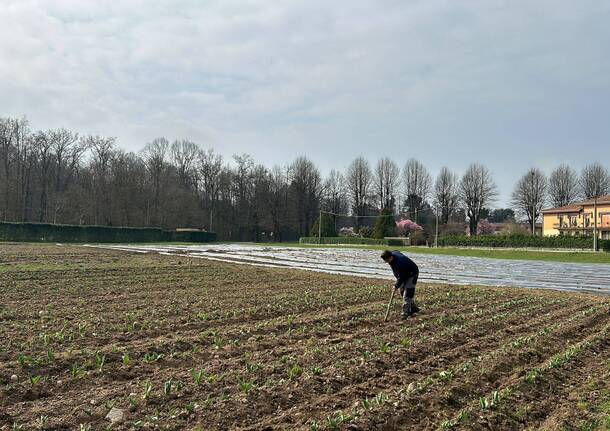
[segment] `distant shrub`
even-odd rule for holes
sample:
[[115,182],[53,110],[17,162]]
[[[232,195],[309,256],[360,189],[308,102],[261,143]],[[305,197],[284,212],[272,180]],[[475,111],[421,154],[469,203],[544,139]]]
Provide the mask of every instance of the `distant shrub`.
[[396,234],[396,222],[393,214],[391,210],[387,209],[383,209],[380,214],[377,218],[372,233],[372,238],[382,239],[386,237],[395,236]]
[[366,226],[362,226],[358,231],[359,236],[363,237],[364,238],[371,238],[372,234],[372,230],[370,227]]
[[352,227],[343,227],[339,229],[338,236],[343,237],[357,237],[358,235],[354,230],[354,228]]
[[477,234],[480,235],[490,235],[494,234],[495,230],[495,229],[494,225],[490,223],[487,219],[482,219],[479,223],[477,227]]
[[337,233],[335,230],[335,216],[323,212],[321,214],[322,224],[319,228],[320,218],[316,220],[310,231],[310,236],[317,236],[320,234],[325,237],[336,237]]
[[413,231],[409,236],[410,241],[410,245],[416,246],[427,245],[426,236],[424,232],[422,231]]
[[319,244],[352,245],[378,245],[399,246],[404,244],[401,240],[391,239],[379,239],[356,237],[324,237],[320,238],[316,237],[301,237],[299,241],[302,244]]
[[443,226],[439,226],[440,229],[443,235],[464,235],[466,230],[466,227],[464,223],[460,223],[450,222]]

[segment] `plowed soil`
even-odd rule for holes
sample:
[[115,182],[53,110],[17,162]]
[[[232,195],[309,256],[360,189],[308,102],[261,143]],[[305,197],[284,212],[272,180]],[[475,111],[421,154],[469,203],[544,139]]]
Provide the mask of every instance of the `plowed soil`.
[[[245,266],[206,260],[70,246],[2,244],[0,248],[0,429],[97,430],[107,429],[216,430],[233,429],[264,430],[294,429],[311,430],[477,429],[500,430],[545,429],[608,429],[610,425],[610,301],[608,297],[526,289],[420,284],[416,295],[423,312],[407,321],[399,320],[399,305],[396,301],[388,323],[382,321],[390,291],[388,281],[284,269]],[[122,411],[123,419],[113,425],[105,417],[113,407]]]

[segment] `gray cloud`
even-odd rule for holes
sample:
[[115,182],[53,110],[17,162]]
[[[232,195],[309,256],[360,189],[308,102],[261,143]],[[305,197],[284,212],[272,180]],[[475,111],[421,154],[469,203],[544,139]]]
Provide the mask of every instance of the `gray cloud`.
[[225,155],[247,152],[267,164],[283,164],[305,153],[326,171],[333,167],[343,168],[354,156],[362,154],[372,160],[389,155],[400,163],[417,156],[434,171],[446,164],[459,171],[475,160],[490,165],[506,199],[518,175],[533,164],[548,170],[560,162],[571,162],[577,167],[592,159],[609,159],[610,55],[610,2],[530,1],[365,1],[335,2],[313,1],[143,1],[100,2],[76,0],[2,0],[0,8],[0,115],[27,116],[36,128],[65,126],[83,132],[117,136],[121,145],[134,151],[156,136],[193,139],[205,146],[212,146]]

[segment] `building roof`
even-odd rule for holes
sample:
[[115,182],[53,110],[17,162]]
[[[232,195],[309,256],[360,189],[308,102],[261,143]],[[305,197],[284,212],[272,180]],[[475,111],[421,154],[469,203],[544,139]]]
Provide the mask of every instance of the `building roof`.
[[[604,195],[606,196],[602,196],[598,197],[597,201],[598,205],[601,204],[603,204],[610,203],[610,195]],[[589,199],[581,203],[583,205],[594,205],[594,199]]]
[[[542,210],[542,213],[550,214],[553,213],[569,213],[578,212],[584,209],[585,206],[594,206],[594,199],[589,199],[584,201],[560,207],[546,209]],[[600,196],[597,200],[598,205],[603,204],[610,204],[610,195],[606,195],[604,196]]]
[[582,208],[583,204],[571,204],[565,206],[547,209],[542,210],[542,213],[560,213],[575,212],[579,212]]

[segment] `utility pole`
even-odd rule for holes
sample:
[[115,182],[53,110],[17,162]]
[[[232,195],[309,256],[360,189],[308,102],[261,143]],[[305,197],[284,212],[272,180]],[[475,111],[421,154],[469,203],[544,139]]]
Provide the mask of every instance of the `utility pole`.
[[531,175],[532,179],[532,236],[535,236],[535,230],[536,210],[536,200],[535,193],[536,195],[534,182],[535,180],[535,173],[532,169]]
[[321,233],[322,215],[322,210],[320,210],[319,215],[319,221],[318,219],[319,224],[318,229],[318,236],[319,242],[317,243],[321,244]]
[[597,231],[597,206],[598,194],[597,192],[594,198],[594,247],[594,251],[596,252],[598,251],[598,247],[597,242],[598,244]]
[[436,217],[435,236],[435,248],[438,248],[438,242],[439,224],[439,219],[438,206],[437,204],[435,214],[436,212]]

